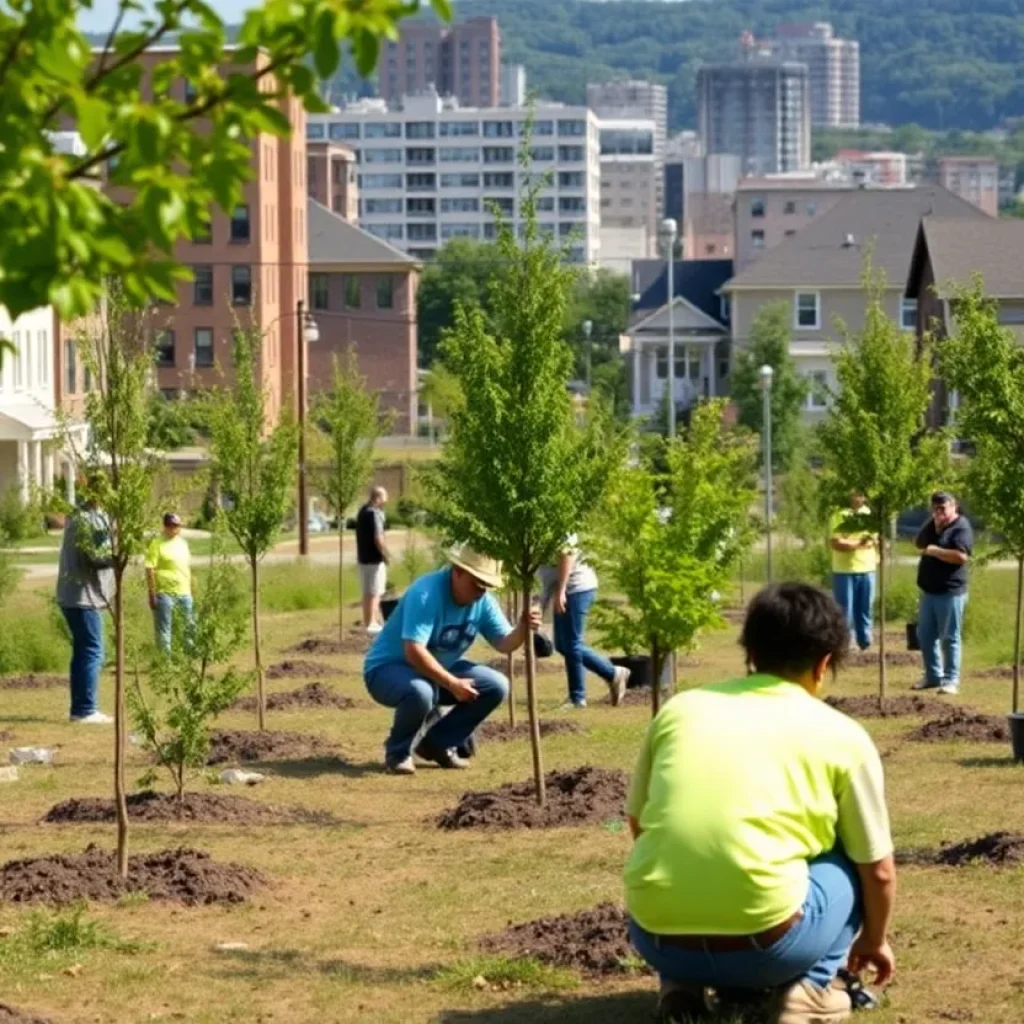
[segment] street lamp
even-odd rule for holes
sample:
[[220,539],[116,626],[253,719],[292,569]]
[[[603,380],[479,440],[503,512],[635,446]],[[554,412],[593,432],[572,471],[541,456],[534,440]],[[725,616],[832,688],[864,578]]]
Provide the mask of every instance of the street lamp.
[[674,292],[674,254],[678,228],[675,219],[667,218],[661,222],[659,235],[666,253],[668,284],[668,432],[670,438],[675,437],[676,433],[675,370]]
[[582,322],[582,330],[585,338],[586,376],[586,382],[588,397],[590,393],[592,382],[592,349],[591,340],[593,323],[589,318]]
[[314,318],[304,310],[304,302],[299,298],[296,309],[297,330],[300,334],[298,341],[298,403],[299,435],[298,498],[299,554],[305,556],[309,554],[307,479],[306,466],[307,376],[307,345],[315,343],[319,340],[319,328]]
[[773,500],[772,447],[772,425],[771,392],[774,372],[771,365],[761,365],[759,373],[763,399],[763,468],[765,484],[766,564],[766,575],[769,582],[773,579],[772,541]]

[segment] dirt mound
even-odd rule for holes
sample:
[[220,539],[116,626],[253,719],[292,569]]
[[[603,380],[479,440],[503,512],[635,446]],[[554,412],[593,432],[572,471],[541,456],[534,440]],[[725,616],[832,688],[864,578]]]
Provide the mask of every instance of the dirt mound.
[[[650,708],[651,704],[651,690],[649,686],[645,686],[628,689],[620,702],[620,706],[642,706]],[[663,704],[674,695],[666,690],[663,690],[661,699]],[[603,701],[600,703],[608,707],[612,706],[609,701]]]
[[[278,711],[307,708],[321,708],[350,709],[355,706],[355,701],[338,693],[328,686],[315,682],[291,691],[271,694],[266,697],[266,707],[268,711]],[[243,697],[232,705],[232,710],[256,711],[256,697]]]
[[[859,668],[878,667],[878,652],[870,651],[849,654],[843,661],[844,667]],[[886,650],[886,664],[892,666],[909,666],[921,664],[921,655],[915,652]]]
[[32,673],[21,675],[5,677],[0,680],[0,690],[27,690],[48,689],[68,685],[67,677],[54,675],[46,675]]
[[970,674],[973,678],[986,679],[1013,680],[1013,667],[1003,665],[990,668],[972,671]]
[[971,713],[958,709],[940,718],[928,721],[907,735],[909,739],[921,742],[936,743],[957,740],[975,742],[1009,742],[1010,738],[1009,726],[1005,718],[990,715]]
[[253,763],[269,761],[296,760],[334,755],[337,750],[327,741],[318,735],[281,731],[256,732],[233,730],[217,731],[212,735],[207,765],[217,765],[227,763]]
[[[487,721],[476,731],[476,735],[483,740],[494,742],[504,742],[522,739],[529,739],[529,723],[521,721],[514,728],[507,722]],[[540,733],[542,737],[563,734],[577,734],[585,731],[578,723],[568,720],[541,720],[539,724]]]
[[491,791],[464,793],[456,806],[441,814],[436,820],[437,827],[448,830],[472,828],[489,829],[546,828],[600,822],[623,818],[628,776],[623,771],[584,766],[574,770],[563,772],[553,771],[546,775],[547,801],[543,808],[536,804],[534,782],[510,783]]
[[958,843],[945,843],[937,850],[922,849],[898,852],[897,859],[901,863],[936,865],[958,867],[979,863],[1014,866],[1024,864],[1024,835],[1005,832],[998,832]]
[[9,861],[0,868],[0,899],[12,903],[43,903],[66,904],[82,899],[105,902],[114,901],[131,892],[145,892],[151,899],[180,903],[190,906],[220,903],[241,903],[266,886],[267,878],[256,870],[238,864],[214,862],[205,852],[183,847],[129,857],[128,880],[118,877],[114,852],[91,845],[81,854],[63,854]]
[[337,674],[336,670],[322,663],[299,659],[286,660],[267,669],[264,677],[269,680],[292,679],[317,679]]
[[5,1004],[0,1004],[0,1024],[52,1024],[49,1020],[35,1016],[35,1015],[18,1009]]
[[[544,675],[565,674],[564,660],[556,654],[548,658],[534,660],[537,676]],[[521,657],[516,657],[515,662],[515,678],[516,684],[525,687],[525,665]],[[504,675],[507,675],[507,659],[503,657],[492,659],[488,662],[488,666]]]
[[304,655],[325,656],[358,655],[365,654],[369,648],[372,638],[361,631],[351,631],[343,640],[312,636],[306,638],[288,649],[288,653]]
[[533,958],[549,965],[575,970],[592,977],[626,974],[638,958],[628,939],[628,917],[623,909],[610,903],[604,903],[593,909],[574,914],[545,918],[517,925],[511,925],[503,932],[483,938],[481,948],[486,952]]
[[[181,822],[212,824],[272,825],[277,824],[326,823],[331,815],[320,814],[300,808],[279,807],[228,794],[186,793],[180,806],[175,795],[146,791],[128,796],[128,813],[132,820],[143,822]],[[111,822],[116,819],[114,801],[100,798],[73,798],[54,805],[42,820],[48,823],[92,823]]]
[[830,697],[825,698],[825,703],[851,717],[868,719],[877,718],[906,717],[932,715],[946,715],[951,708],[948,704],[934,698],[912,695],[901,695],[893,697],[886,697],[880,705],[878,696]]
[[15,734],[8,730],[0,730],[0,743],[5,742],[13,741]]

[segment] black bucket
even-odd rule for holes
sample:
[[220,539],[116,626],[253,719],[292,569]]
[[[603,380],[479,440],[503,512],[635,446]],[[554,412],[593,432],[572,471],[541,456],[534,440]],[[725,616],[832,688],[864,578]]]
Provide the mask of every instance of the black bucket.
[[908,622],[906,625],[906,643],[908,651],[915,652],[921,650],[918,635],[917,622]]
[[[629,689],[647,686],[651,685],[651,660],[649,656],[643,655],[624,655],[610,658],[611,663],[618,667],[624,667],[630,670],[630,676],[628,684]],[[664,690],[671,686],[671,655],[667,655],[663,661],[661,685]]]
[[380,602],[380,609],[382,618],[386,622],[400,602],[400,598],[390,597],[392,598],[383,598]]
[[1024,763],[1024,713],[1011,713],[1008,718],[1011,737],[1012,749],[1014,761],[1018,763]]

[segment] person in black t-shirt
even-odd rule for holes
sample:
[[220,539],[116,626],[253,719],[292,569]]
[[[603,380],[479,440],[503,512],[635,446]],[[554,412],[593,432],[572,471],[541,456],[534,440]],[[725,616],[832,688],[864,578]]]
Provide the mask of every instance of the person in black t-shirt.
[[368,501],[359,510],[356,521],[356,541],[363,606],[363,622],[367,632],[372,635],[380,632],[382,628],[379,613],[380,599],[386,588],[387,580],[387,567],[390,557],[384,538],[386,522],[383,507],[388,499],[387,491],[383,487],[375,486],[370,491]]
[[941,491],[931,495],[931,515],[916,536],[916,546],[922,553],[918,570],[917,582],[920,593],[918,620],[918,634],[924,665],[925,677],[913,687],[917,690],[936,689],[940,694],[953,695],[959,694],[962,626],[968,586],[968,563],[972,555],[974,540],[970,523],[960,512],[953,494]]

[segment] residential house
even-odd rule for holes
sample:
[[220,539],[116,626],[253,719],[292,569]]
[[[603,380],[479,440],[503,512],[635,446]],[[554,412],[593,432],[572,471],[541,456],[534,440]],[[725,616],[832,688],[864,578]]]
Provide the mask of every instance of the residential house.
[[331,386],[334,358],[353,350],[369,387],[380,395],[382,408],[395,414],[394,434],[416,433],[418,332],[416,318],[416,293],[421,263],[351,223],[314,200],[308,198],[309,250],[309,308],[319,327],[319,340],[308,348],[309,393]]
[[[732,260],[675,261],[673,268],[671,324],[675,347],[674,378],[678,382],[688,378],[698,396],[706,398],[726,394],[728,374],[729,313],[728,304],[719,293],[734,271]],[[632,274],[635,296],[630,325],[621,340],[622,351],[630,354],[632,385],[632,412],[635,417],[646,417],[656,413],[665,397],[668,385],[670,331],[668,266],[665,260],[634,261]]]
[[[933,214],[969,222],[988,219],[972,205],[935,184],[908,190],[856,190],[793,236],[786,239],[726,283],[722,291],[730,297],[732,356],[747,343],[754,319],[764,306],[782,301],[792,310],[793,335],[790,350],[801,373],[821,385],[834,385],[832,353],[838,334],[837,319],[855,332],[862,327],[866,300],[862,277],[867,261],[884,274],[887,282],[884,297],[886,312],[909,331],[917,330],[917,303],[904,295],[920,219]],[[827,406],[821,388],[815,388],[807,398],[807,419],[819,420]]]

